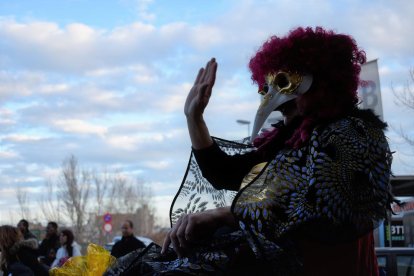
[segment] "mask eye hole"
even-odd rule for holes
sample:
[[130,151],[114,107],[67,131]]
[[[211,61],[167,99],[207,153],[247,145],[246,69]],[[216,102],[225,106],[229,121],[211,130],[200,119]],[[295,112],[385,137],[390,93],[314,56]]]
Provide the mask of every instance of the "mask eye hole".
[[284,73],[280,73],[276,75],[275,82],[276,86],[280,89],[286,88],[289,87],[290,83],[290,81],[288,75]]
[[267,94],[269,90],[269,86],[268,84],[264,84],[263,88],[258,93],[262,95],[266,95]]

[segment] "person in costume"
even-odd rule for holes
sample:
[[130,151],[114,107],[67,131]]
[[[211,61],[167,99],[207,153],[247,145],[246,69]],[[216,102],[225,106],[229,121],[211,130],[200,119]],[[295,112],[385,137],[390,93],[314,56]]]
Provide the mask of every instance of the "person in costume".
[[[384,133],[386,125],[369,110],[358,110],[357,88],[359,83],[360,66],[366,61],[365,55],[350,36],[319,28],[296,28],[283,37],[272,36],[264,43],[249,63],[253,81],[258,84],[263,100],[257,112],[250,144],[232,142],[210,136],[203,114],[211,96],[216,77],[217,63],[213,57],[199,72],[187,98],[184,109],[193,150],[183,182],[173,202],[170,215],[172,227],[162,247],[153,244],[145,249],[133,252],[118,260],[117,264],[107,271],[107,275],[168,275],[172,274],[193,275],[318,275],[379,275],[374,250],[373,229],[387,216],[393,197],[390,192],[391,154]],[[280,111],[284,119],[262,134],[258,133],[270,113],[275,110]]]

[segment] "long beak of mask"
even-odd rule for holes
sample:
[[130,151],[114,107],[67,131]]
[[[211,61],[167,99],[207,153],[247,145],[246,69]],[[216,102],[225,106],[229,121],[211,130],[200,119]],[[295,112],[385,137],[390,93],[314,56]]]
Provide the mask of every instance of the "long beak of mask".
[[251,137],[251,143],[256,138],[260,130],[272,111],[276,110],[281,105],[307,92],[312,84],[312,75],[300,75],[296,73],[280,71],[279,72],[270,74],[266,76],[266,84],[261,92],[259,91],[264,97],[257,111]]

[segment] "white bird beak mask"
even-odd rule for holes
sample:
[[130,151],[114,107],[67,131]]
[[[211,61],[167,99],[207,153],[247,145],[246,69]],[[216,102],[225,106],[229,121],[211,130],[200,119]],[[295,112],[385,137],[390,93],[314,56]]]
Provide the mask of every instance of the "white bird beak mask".
[[281,105],[307,92],[312,84],[313,79],[312,75],[301,75],[295,72],[279,71],[275,73],[271,73],[266,76],[266,83],[261,91],[258,92],[264,96],[264,97],[257,111],[254,123],[253,130],[251,137],[251,143],[256,138],[264,123],[272,111],[276,110]]

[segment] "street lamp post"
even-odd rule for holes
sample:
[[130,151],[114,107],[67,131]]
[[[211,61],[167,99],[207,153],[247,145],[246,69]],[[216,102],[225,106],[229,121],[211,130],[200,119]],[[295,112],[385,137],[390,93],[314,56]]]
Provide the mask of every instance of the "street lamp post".
[[247,120],[238,119],[237,121],[236,119],[236,122],[242,125],[247,125],[248,133],[247,137],[248,136],[250,136],[250,124],[251,122]]

